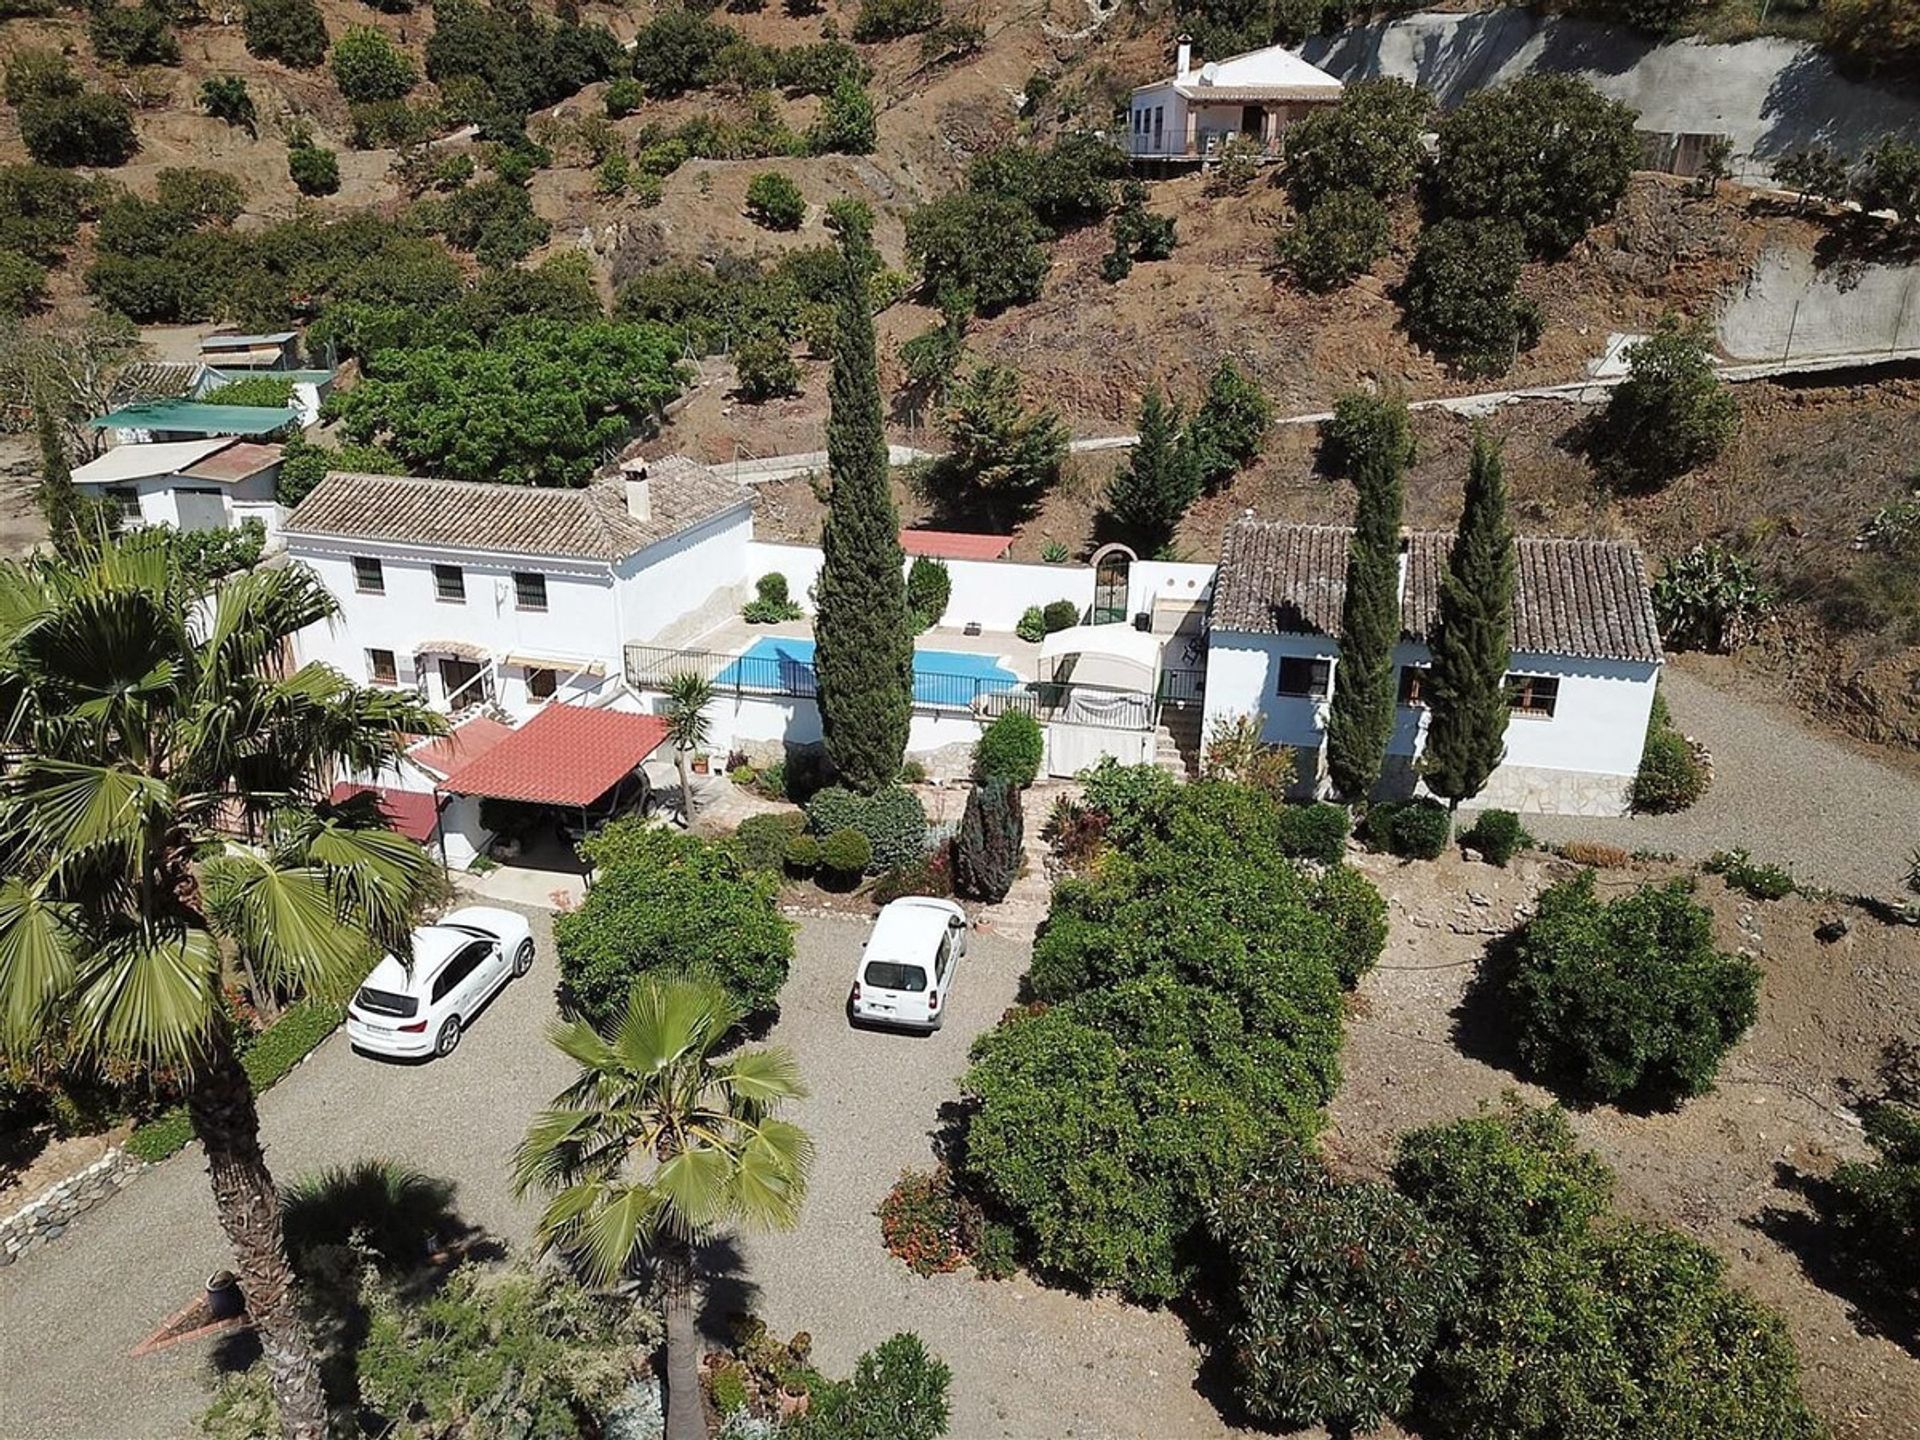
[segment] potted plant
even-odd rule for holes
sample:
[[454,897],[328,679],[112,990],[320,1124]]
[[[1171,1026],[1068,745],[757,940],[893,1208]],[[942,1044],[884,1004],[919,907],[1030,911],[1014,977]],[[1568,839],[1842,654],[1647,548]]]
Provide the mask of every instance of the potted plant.
[[706,775],[710,772],[710,758],[706,752],[696,752],[692,758],[692,769],[695,774]]
[[219,1270],[209,1277],[205,1287],[205,1301],[210,1321],[222,1321],[239,1316],[244,1311],[244,1299],[237,1278],[231,1270]]

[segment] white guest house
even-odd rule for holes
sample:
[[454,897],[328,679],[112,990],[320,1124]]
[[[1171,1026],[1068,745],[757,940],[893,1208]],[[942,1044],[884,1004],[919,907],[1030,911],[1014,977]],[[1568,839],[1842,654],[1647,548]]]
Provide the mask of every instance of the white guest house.
[[170,526],[191,531],[238,527],[251,518],[260,521],[272,542],[286,514],[275,498],[282,457],[282,446],[225,436],[117,445],[72,471],[72,481],[81,493],[114,505],[126,524]]
[[[1475,803],[1535,812],[1605,815],[1623,813],[1638,765],[1663,656],[1643,563],[1634,546],[1608,541],[1522,537],[1519,541],[1510,674],[1511,717],[1506,734],[1506,758]],[[1213,593],[1204,704],[1208,733],[1237,716],[1258,715],[1264,740],[1307,752],[1323,776],[1326,709],[1339,680],[1339,636],[1350,529],[1255,520],[1250,513],[1228,525]],[[1382,792],[1403,795],[1415,790],[1427,715],[1422,689],[1439,586],[1452,540],[1451,534],[1414,532],[1404,537],[1401,568],[1402,634],[1395,653],[1398,710]]]
[[341,604],[337,619],[302,636],[303,656],[328,662],[363,684],[415,687],[435,707],[456,711],[482,703],[520,714],[553,699],[600,705],[622,693],[623,643],[664,637],[736,611],[751,531],[749,491],[683,456],[652,462],[629,461],[616,476],[573,490],[351,473],[332,473],[292,512],[283,531],[288,555],[310,566]]
[[1178,45],[1176,70],[1168,79],[1136,88],[1131,94],[1125,150],[1136,159],[1154,161],[1204,160],[1217,154],[1231,140],[1240,139],[1265,154],[1278,155],[1284,129],[1314,110],[1339,103],[1344,89],[1340,81],[1277,44],[1192,68],[1191,44],[1183,37]]

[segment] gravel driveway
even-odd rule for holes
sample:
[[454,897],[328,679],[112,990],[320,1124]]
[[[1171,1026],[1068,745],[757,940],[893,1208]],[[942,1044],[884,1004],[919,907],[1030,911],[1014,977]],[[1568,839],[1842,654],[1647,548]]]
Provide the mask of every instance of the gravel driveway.
[[1681,814],[1618,817],[1526,816],[1527,828],[1544,841],[1583,839],[1701,859],[1718,850],[1744,847],[1760,860],[1786,865],[1798,879],[1844,891],[1899,895],[1912,851],[1920,841],[1920,782],[1811,729],[1785,706],[1759,703],[1714,686],[1697,670],[1669,663],[1661,683],[1677,727],[1704,743],[1714,758],[1715,780],[1701,803]]
[[[954,1440],[996,1437],[1212,1436],[1227,1431],[1192,1387],[1195,1357],[1174,1317],[1042,1289],[1023,1278],[989,1285],[964,1275],[917,1279],[881,1249],[874,1209],[902,1168],[931,1164],[929,1138],[956,1089],[969,1042],[1012,1002],[1027,947],[998,936],[976,933],[943,1032],[924,1038],[850,1029],[842,1008],[855,954],[869,927],[860,920],[810,918],[801,922],[794,971],[772,1039],[795,1050],[814,1094],[796,1113],[819,1147],[814,1183],[797,1233],[742,1240],[738,1279],[718,1290],[708,1319],[717,1327],[744,1296],[780,1331],[810,1330],[821,1365],[844,1374],[861,1351],[898,1330],[915,1329],[954,1369]],[[57,1244],[0,1270],[0,1436],[34,1440],[188,1437],[206,1400],[208,1346],[189,1344],[135,1361],[127,1352],[196,1294],[206,1275],[229,1263],[196,1147],[152,1170]],[[354,1055],[337,1034],[260,1103],[270,1162],[282,1178],[368,1157],[387,1156],[457,1183],[456,1204],[466,1219],[518,1247],[528,1241],[537,1206],[511,1198],[504,1157],[535,1111],[566,1082],[568,1066],[540,1033],[554,1012],[549,918],[531,911],[540,957],[532,976],[500,994],[447,1062],[395,1067]]]

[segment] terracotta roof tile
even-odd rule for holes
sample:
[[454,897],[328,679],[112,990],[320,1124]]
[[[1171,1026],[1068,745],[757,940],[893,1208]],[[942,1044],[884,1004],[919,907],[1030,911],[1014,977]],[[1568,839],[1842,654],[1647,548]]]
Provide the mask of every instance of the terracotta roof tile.
[[898,534],[902,549],[907,555],[966,560],[993,560],[1003,558],[1013,543],[1013,536],[927,529],[904,529]]
[[544,804],[586,806],[613,788],[667,738],[666,718],[550,702],[518,729],[448,777],[442,788],[454,793]]
[[651,518],[642,522],[629,513],[620,479],[598,481],[578,489],[555,489],[450,480],[337,472],[327,476],[292,514],[284,530],[288,536],[379,540],[519,554],[554,555],[612,562],[750,502],[748,489],[683,456],[670,456],[649,465]]
[[421,741],[408,751],[409,759],[444,776],[477,758],[514,732],[511,726],[485,715],[476,715],[456,725],[448,734]]
[[[1621,542],[1522,536],[1516,542],[1516,580],[1513,649],[1519,652],[1658,662],[1662,653],[1643,561],[1637,549]],[[1338,638],[1351,528],[1266,522],[1243,516],[1227,526],[1214,593],[1212,619],[1214,628],[1251,633],[1316,633]],[[1412,532],[1407,538],[1402,607],[1403,638],[1424,642],[1432,628],[1453,537],[1445,532]]]

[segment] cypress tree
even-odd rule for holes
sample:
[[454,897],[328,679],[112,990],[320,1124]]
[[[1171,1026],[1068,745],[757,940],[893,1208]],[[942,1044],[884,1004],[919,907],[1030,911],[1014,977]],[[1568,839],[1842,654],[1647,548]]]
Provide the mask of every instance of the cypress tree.
[[1117,471],[1108,489],[1107,512],[1144,555],[1151,555],[1168,546],[1184,513],[1203,488],[1199,459],[1182,428],[1180,410],[1156,392],[1148,392],[1143,402],[1139,422],[1139,438],[1126,465]]
[[1380,776],[1393,727],[1395,704],[1393,651],[1401,631],[1399,534],[1410,423],[1404,403],[1386,400],[1375,404],[1349,444],[1350,472],[1357,494],[1354,529],[1349,551],[1339,649],[1327,730],[1328,767],[1335,789],[1349,804],[1364,804]]
[[896,780],[904,756],[912,705],[912,632],[908,621],[897,513],[891,498],[868,281],[876,264],[865,207],[836,205],[833,218],[840,242],[827,442],[831,494],[823,539],[824,565],[817,582],[815,619],[817,695],[828,757],[844,785],[869,794]]
[[37,499],[55,551],[63,557],[71,559],[84,549],[88,541],[89,507],[76,490],[71,477],[71,465],[52,405],[44,395],[38,395],[34,406],[37,438],[42,460],[42,476]]
[[1428,788],[1455,806],[1479,793],[1504,756],[1504,734],[1510,715],[1505,679],[1509,663],[1516,562],[1501,462],[1497,448],[1483,434],[1475,440],[1462,513],[1440,589],[1435,627],[1431,640],[1430,713],[1422,770]]

